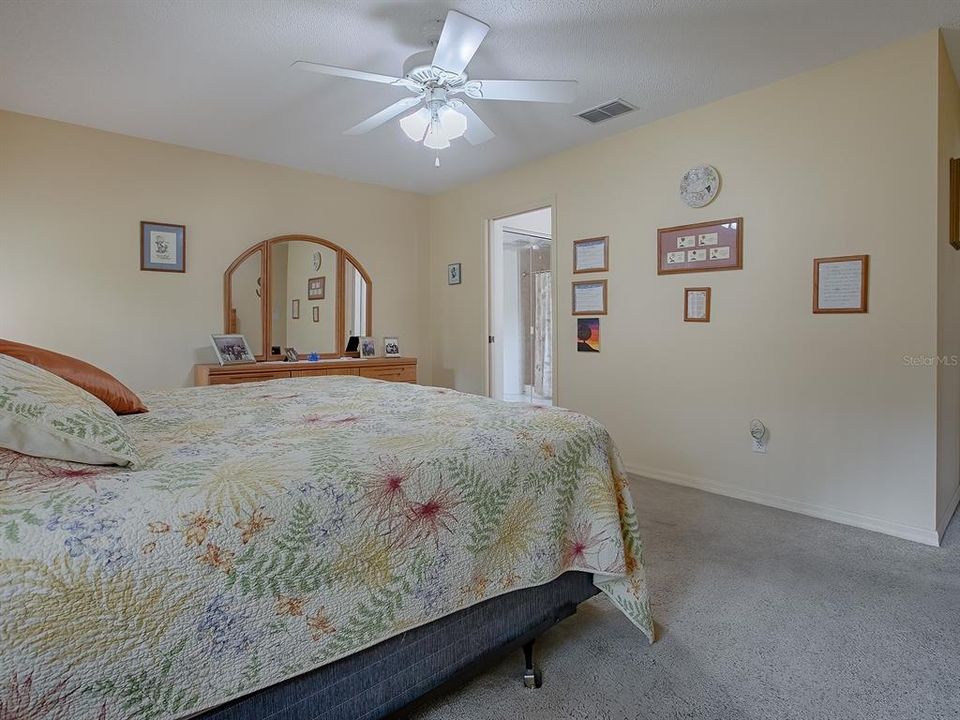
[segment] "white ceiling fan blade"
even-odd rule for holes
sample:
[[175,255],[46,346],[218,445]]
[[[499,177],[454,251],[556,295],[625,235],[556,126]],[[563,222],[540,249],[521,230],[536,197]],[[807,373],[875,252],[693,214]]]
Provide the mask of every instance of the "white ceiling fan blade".
[[447,14],[434,56],[432,64],[447,71],[458,75],[462,73],[476,52],[484,38],[490,29],[488,25],[451,9]]
[[366,133],[378,127],[412,107],[420,103],[421,97],[409,97],[401,100],[384,109],[351,128],[346,130],[344,134],[351,135],[358,135]]
[[346,68],[303,61],[296,61],[290,67],[297,69],[321,74],[386,84],[400,84],[403,79],[400,78]]
[[576,98],[578,85],[576,81],[554,80],[471,80],[467,94],[475,99],[524,101],[562,103],[572,103]]
[[464,138],[472,145],[480,145],[496,136],[493,132],[466,103],[460,102],[454,108],[467,118],[467,128],[464,134]]

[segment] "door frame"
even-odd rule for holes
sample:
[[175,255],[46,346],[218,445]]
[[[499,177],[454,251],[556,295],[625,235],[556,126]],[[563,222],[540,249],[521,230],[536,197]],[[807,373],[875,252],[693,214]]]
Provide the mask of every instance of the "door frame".
[[559,383],[558,324],[559,310],[558,254],[559,243],[557,203],[555,194],[544,198],[523,203],[511,204],[488,214],[482,221],[482,239],[483,301],[481,305],[483,334],[481,338],[482,350],[483,392],[485,396],[490,397],[491,387],[491,369],[489,339],[491,332],[491,308],[493,272],[491,266],[491,238],[494,222],[518,215],[548,208],[551,212],[551,259],[553,332],[551,336],[553,381],[552,405],[559,405],[560,392]]

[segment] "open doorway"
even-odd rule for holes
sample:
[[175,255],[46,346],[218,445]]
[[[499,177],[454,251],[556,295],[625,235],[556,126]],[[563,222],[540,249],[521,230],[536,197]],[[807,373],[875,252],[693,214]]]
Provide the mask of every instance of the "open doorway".
[[554,394],[554,331],[555,285],[552,272],[553,234],[551,208],[547,207],[498,219],[490,223],[489,250],[490,285],[489,320],[489,393],[492,398],[541,405],[552,405]]

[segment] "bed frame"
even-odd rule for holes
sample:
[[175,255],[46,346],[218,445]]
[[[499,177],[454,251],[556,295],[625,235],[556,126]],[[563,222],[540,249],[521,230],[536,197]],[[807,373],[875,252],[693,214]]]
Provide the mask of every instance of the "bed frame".
[[568,572],[546,585],[511,592],[418,627],[328,665],[238,699],[197,716],[201,720],[372,720],[408,717],[415,707],[463,682],[517,648],[523,648],[525,661],[523,681],[527,687],[540,687],[541,676],[533,661],[534,640],[549,628],[575,612],[578,604],[598,593],[590,573]]

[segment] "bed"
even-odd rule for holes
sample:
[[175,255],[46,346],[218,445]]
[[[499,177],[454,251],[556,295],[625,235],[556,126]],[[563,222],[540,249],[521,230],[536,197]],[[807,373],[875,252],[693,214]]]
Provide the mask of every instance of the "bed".
[[509,404],[443,389],[341,376],[332,376],[144,393],[150,413],[122,418],[142,461],[132,468],[78,465],[0,451],[0,714],[108,720],[116,718],[380,718],[396,712],[439,685],[455,680],[502,650],[523,645],[529,655],[531,640],[600,590],[650,639],[654,637],[636,519],[617,452],[601,424],[571,411]]

